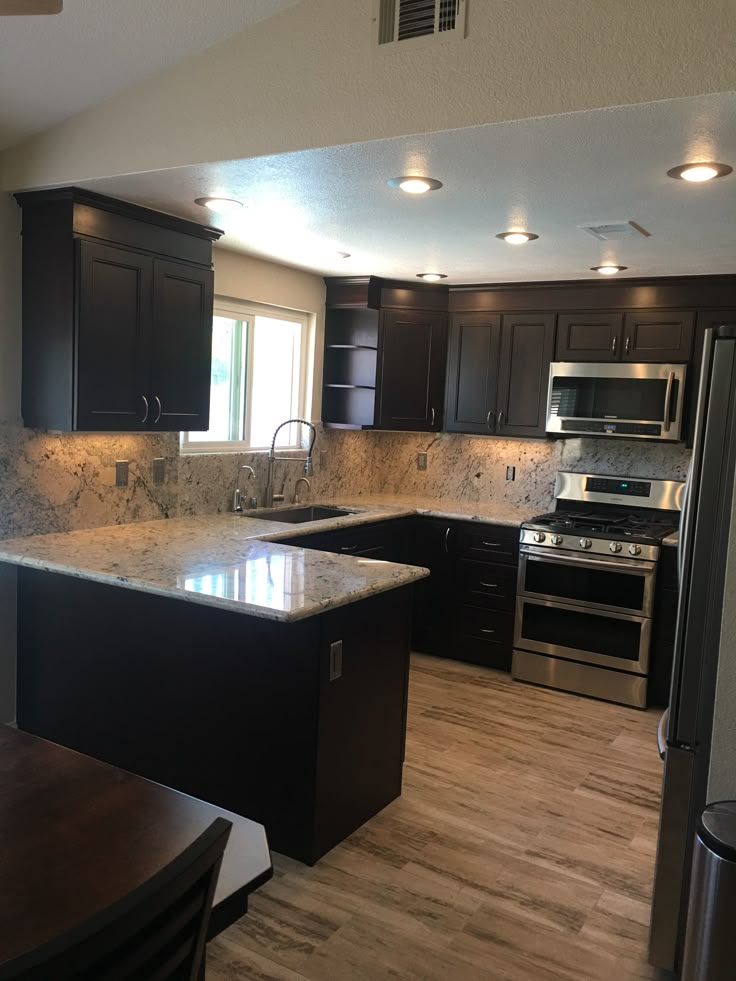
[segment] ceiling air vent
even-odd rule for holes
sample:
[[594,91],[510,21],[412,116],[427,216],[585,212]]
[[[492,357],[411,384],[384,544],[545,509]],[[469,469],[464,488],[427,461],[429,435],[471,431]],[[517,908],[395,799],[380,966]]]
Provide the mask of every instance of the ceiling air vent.
[[602,241],[618,240],[636,236],[650,237],[651,233],[633,220],[627,221],[611,221],[603,223],[587,224],[578,226],[581,230]]
[[445,40],[463,38],[465,34],[465,20],[467,0],[377,0],[378,8],[377,18],[378,34],[378,43],[382,45],[394,42],[420,39],[429,40]]

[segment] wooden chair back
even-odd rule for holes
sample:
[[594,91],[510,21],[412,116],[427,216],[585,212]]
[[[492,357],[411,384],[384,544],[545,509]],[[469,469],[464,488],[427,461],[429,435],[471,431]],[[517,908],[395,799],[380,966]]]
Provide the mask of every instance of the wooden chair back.
[[203,964],[207,930],[220,865],[232,824],[223,818],[216,818],[206,831],[170,863],[132,892],[79,926],[0,967],[0,981],[197,981]]

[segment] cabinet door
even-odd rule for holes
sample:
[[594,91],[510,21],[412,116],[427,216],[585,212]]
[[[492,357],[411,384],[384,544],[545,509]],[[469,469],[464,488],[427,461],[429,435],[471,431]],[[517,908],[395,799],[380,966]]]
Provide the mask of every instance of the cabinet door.
[[416,583],[414,589],[412,633],[412,648],[418,651],[443,656],[448,647],[455,593],[455,550],[457,542],[457,523],[428,518],[422,518],[415,521],[407,559],[410,564],[430,569],[430,577]]
[[380,407],[378,428],[392,430],[425,431],[439,431],[442,426],[447,329],[447,317],[444,313],[387,310],[382,313]]
[[152,400],[150,422],[153,429],[171,431],[208,429],[211,363],[213,299],[213,271],[170,261],[156,260],[154,267],[154,296],[155,328],[152,341],[150,395]]
[[497,435],[544,437],[549,371],[554,351],[556,318],[554,314],[510,314],[503,316],[502,321],[496,429]]
[[561,361],[598,362],[619,361],[623,350],[623,313],[577,313],[560,315],[558,319],[555,359]]
[[638,362],[669,363],[687,363],[692,355],[695,314],[691,311],[634,311],[625,314],[623,360]]
[[153,259],[126,250],[85,241],[76,243],[78,288],[77,313],[77,362],[75,430],[134,431],[147,428],[145,405],[148,394],[148,341],[151,331]]
[[452,432],[475,433],[489,433],[494,432],[501,320],[500,315],[486,314],[454,314],[450,323],[445,415],[445,430]]

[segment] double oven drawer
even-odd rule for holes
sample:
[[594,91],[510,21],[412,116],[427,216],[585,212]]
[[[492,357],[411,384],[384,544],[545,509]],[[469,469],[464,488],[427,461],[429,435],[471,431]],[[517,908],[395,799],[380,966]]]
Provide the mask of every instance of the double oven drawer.
[[656,563],[646,560],[635,561],[604,556],[591,556],[574,553],[552,552],[548,549],[523,546],[519,557],[518,593],[529,597],[579,606],[594,610],[604,610],[649,618],[653,610]]
[[557,552],[525,545],[520,550],[518,589],[514,643],[516,649],[642,675],[648,673],[656,567],[655,562]]

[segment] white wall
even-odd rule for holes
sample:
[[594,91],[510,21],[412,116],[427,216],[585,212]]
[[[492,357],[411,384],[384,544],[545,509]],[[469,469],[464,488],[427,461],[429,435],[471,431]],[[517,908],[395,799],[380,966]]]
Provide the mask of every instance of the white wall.
[[373,0],[302,0],[300,4],[64,123],[9,153],[2,186],[8,188],[40,186],[210,161],[232,159],[611,106],[645,102],[736,89],[733,40],[736,35],[736,4],[731,0],[469,0],[469,35],[465,42],[416,47],[407,43],[376,48],[373,41]]

